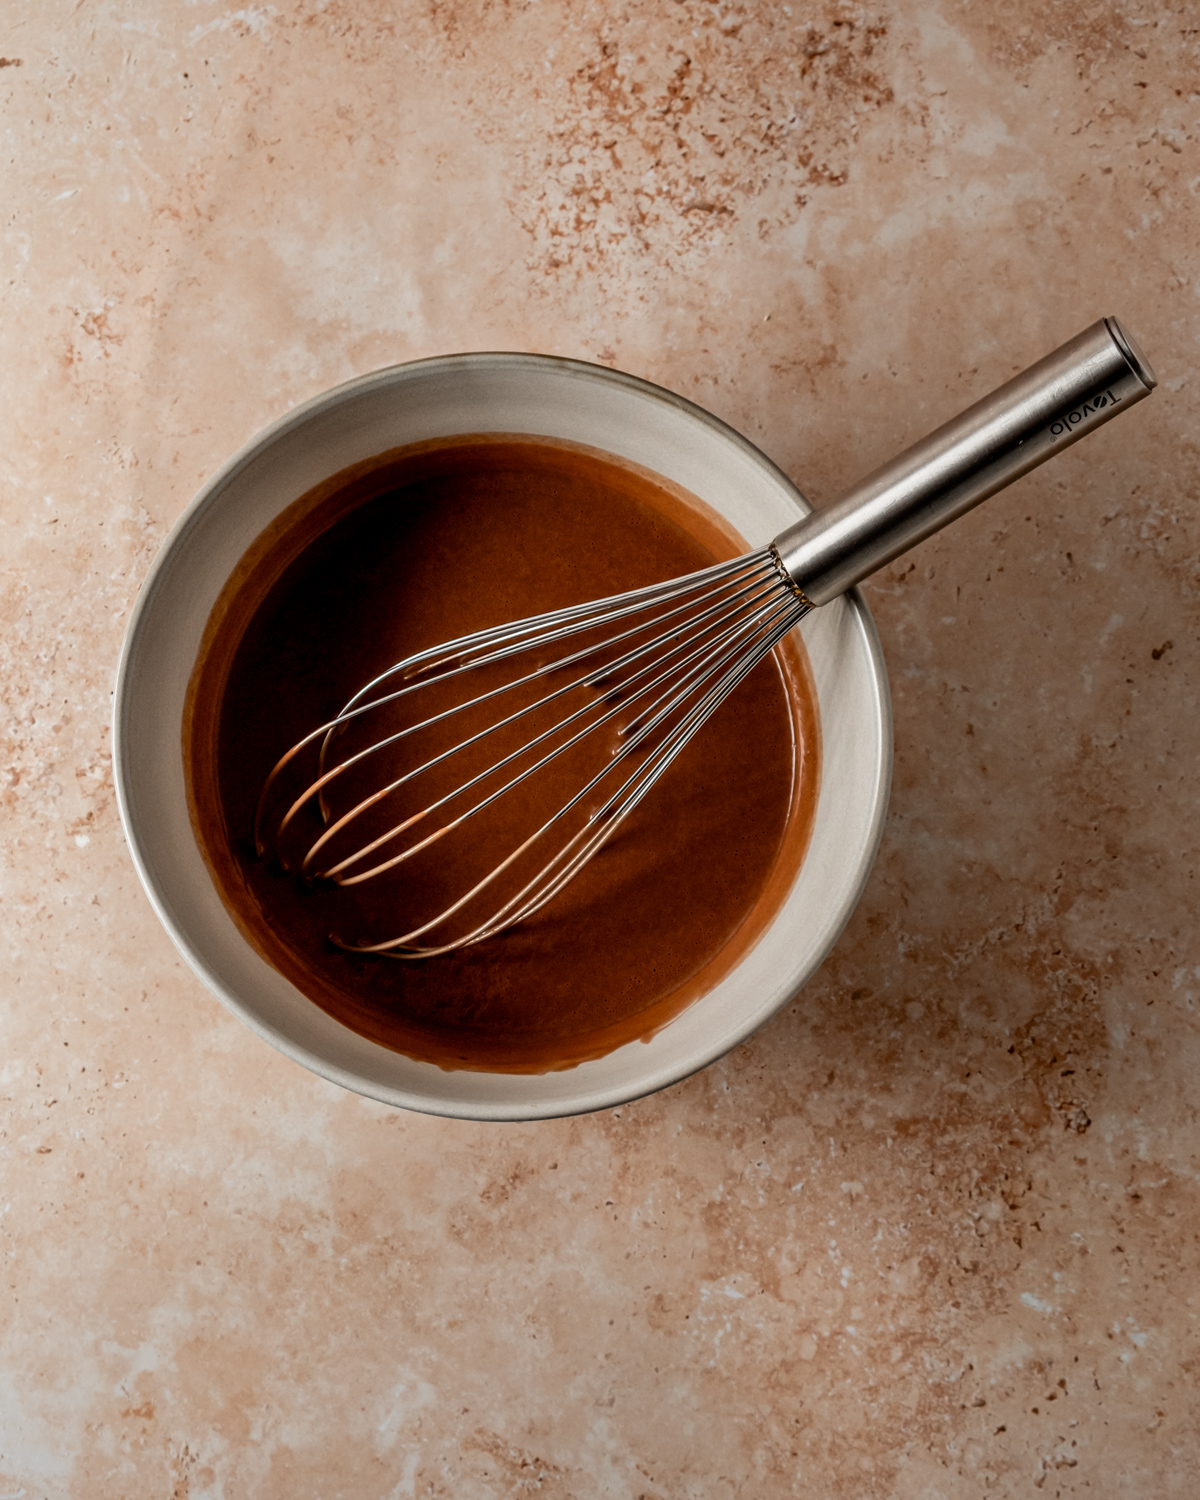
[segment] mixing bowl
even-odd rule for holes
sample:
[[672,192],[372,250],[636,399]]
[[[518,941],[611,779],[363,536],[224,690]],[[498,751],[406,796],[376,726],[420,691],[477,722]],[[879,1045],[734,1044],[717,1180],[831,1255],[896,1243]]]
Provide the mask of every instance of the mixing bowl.
[[611,1107],[671,1084],[722,1056],[791,999],[824,960],[864,889],[881,834],[891,772],[891,724],[886,675],[873,621],[856,589],[811,614],[798,627],[808,653],[822,726],[821,782],[809,851],[771,923],[734,969],[661,1031],[570,1069],[542,1074],[448,1071],[386,1049],[347,1029],[306,998],[247,943],[219,896],[192,831],[186,792],[182,737],[185,696],[207,621],[222,589],[255,538],[290,504],[330,476],[393,448],[471,433],[521,434],[577,442],[648,470],[706,502],[752,546],[780,533],[810,507],[787,477],[744,438],[694,404],[640,379],[582,362],[519,354],[468,354],[392,366],[344,384],[300,406],[260,434],[207,483],[173,528],[144,583],[127,630],[116,688],[114,766],[120,815],[139,875],[159,917],[190,966],[219,999],[257,1034],[306,1068],[361,1094],[405,1108],[472,1119],[534,1119]]

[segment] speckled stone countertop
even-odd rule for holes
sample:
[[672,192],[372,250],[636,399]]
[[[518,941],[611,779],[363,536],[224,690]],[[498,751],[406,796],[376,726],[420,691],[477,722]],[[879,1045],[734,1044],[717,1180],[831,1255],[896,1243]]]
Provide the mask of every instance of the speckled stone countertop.
[[[43,1500],[552,1496],[554,1500],[1192,1496],[1200,1483],[1200,958],[1196,914],[1200,234],[1200,21],[1183,0],[1061,5],[910,0],[897,4],[391,0],[51,0],[0,7],[0,105],[4,162],[0,414],[0,809],[0,1496]],[[465,349],[524,348],[612,363],[693,397],[757,441],[817,501],[1104,313],[1127,320],[1162,378],[1154,397],[869,583],[894,686],[897,772],[885,842],[865,898],[824,969],[788,1010],[723,1062],[663,1094],[601,1116],[519,1127],[479,1126],[396,1113],[316,1080],[253,1037],[185,969],[142,895],[117,822],[109,757],[111,690],[125,620],[157,546],[201,482],[262,425],[321,389],[385,363]]]

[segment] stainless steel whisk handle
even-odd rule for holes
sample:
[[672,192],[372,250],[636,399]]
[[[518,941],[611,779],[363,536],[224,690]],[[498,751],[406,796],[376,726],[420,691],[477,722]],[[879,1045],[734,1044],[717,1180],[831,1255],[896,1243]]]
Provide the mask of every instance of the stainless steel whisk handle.
[[1114,317],[1097,322],[852,487],[833,504],[803,519],[776,538],[772,547],[795,585],[812,605],[822,605],[1151,392],[1158,381],[1139,348]]

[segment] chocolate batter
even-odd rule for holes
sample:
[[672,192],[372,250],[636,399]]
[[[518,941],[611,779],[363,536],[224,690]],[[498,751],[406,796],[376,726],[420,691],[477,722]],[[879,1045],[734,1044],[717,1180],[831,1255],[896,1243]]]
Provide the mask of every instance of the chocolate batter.
[[552,903],[520,925],[465,950],[414,962],[344,953],[329,936],[388,938],[406,930],[404,910],[453,889],[465,870],[493,857],[486,823],[456,854],[448,838],[430,863],[351,888],[309,887],[253,851],[255,801],[273,764],[290,745],[337,711],[362,684],[403,656],[469,631],[677,576],[742,553],[746,545],[708,508],[654,476],[571,444],[483,435],[395,451],[334,477],[291,506],[250,549],[213,611],[189,691],[183,744],[194,827],[218,889],[247,939],[308,997],[347,1026],[380,1044],[445,1067],[536,1073],[567,1067],[653,1033],[727,973],[767,926],[805,853],[818,783],[817,714],[801,646],[791,638],[729,698],[600,853]]

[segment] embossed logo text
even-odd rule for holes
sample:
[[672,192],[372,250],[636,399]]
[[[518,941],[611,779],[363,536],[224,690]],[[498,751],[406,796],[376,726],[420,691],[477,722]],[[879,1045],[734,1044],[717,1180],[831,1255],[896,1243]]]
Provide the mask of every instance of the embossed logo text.
[[1111,405],[1115,405],[1121,398],[1116,397],[1111,389],[1085,403],[1079,408],[1070,412],[1063,418],[1051,424],[1049,428],[1050,434],[1054,436],[1062,435],[1083,421],[1085,417]]

